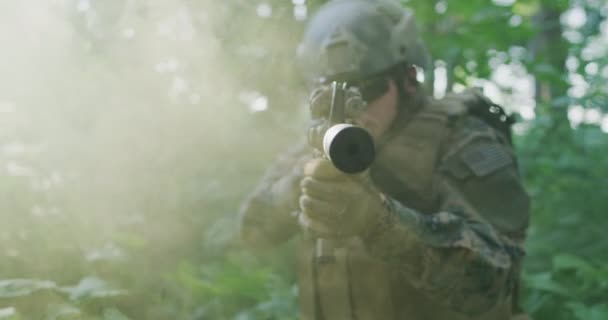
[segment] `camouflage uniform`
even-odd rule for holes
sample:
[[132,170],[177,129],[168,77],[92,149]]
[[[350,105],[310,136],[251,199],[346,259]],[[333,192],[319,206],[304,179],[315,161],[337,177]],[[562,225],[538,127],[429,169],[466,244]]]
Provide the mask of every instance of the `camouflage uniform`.
[[[508,137],[468,111],[467,99],[484,99],[470,92],[463,95],[455,95],[440,101],[427,99],[411,119],[398,119],[388,137],[378,149],[378,157],[370,170],[373,183],[384,195],[388,210],[377,213],[384,215],[381,223],[365,236],[350,238],[328,255],[317,251],[319,239],[304,234],[299,240],[298,256],[299,294],[302,319],[510,319],[524,250],[522,246],[528,222],[529,199],[520,182],[516,160]],[[280,243],[295,234],[298,229],[295,217],[298,211],[299,182],[303,164],[311,158],[311,149],[302,143],[285,153],[267,173],[258,187],[244,204],[241,211],[242,235],[250,246],[263,247]],[[273,199],[273,188],[291,188],[293,195],[280,201]]]
[[[307,320],[383,320],[404,319],[419,320],[510,319],[516,297],[520,265],[524,254],[522,245],[528,223],[529,198],[521,186],[516,159],[510,141],[510,134],[475,111],[477,106],[492,106],[483,96],[471,91],[437,101],[420,94],[402,105],[397,119],[376,149],[377,157],[368,172],[374,187],[381,195],[384,205],[372,216],[378,220],[362,234],[338,241],[320,239],[309,233],[301,233],[298,221],[300,186],[304,166],[312,157],[312,149],[305,143],[295,146],[279,158],[244,204],[240,213],[241,233],[245,243],[254,247],[267,247],[278,244],[300,233],[297,260],[301,319]],[[334,0],[329,2],[312,18],[299,51],[304,68],[321,81],[354,81],[371,79],[400,64],[427,66],[429,61],[424,45],[417,35],[413,14],[394,0]]]

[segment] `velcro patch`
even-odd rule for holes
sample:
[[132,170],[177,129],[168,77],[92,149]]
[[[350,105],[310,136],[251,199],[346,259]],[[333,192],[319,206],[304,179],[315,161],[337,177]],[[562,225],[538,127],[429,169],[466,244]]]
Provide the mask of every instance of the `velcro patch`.
[[511,157],[498,145],[485,143],[474,146],[462,154],[461,157],[463,161],[471,170],[476,176],[480,177],[485,176],[499,169],[512,163]]

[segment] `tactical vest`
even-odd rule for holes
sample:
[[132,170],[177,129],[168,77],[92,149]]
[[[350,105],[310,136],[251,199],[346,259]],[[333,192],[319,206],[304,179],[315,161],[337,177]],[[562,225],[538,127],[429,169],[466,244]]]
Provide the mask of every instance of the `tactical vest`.
[[[447,309],[443,310],[411,286],[394,267],[370,256],[359,238],[352,238],[336,243],[320,239],[302,237],[298,249],[298,274],[301,320],[401,320],[433,320],[437,319],[464,320],[470,319]],[[460,116],[470,111],[470,106],[460,96],[434,101],[420,111],[379,150],[376,160],[370,171],[374,183],[383,192],[421,213],[430,214],[436,212],[438,205],[435,171],[443,151],[443,144],[449,136],[451,118]],[[510,318],[510,305],[503,305],[478,319],[506,320]]]

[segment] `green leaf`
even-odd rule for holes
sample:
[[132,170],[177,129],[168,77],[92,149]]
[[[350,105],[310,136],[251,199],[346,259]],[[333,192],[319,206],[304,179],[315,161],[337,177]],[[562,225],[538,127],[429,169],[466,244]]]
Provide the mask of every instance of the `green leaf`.
[[522,2],[518,2],[513,5],[513,11],[514,13],[523,17],[530,17],[537,13],[540,8],[540,4],[536,1],[527,3]]
[[525,275],[524,278],[527,286],[530,288],[543,291],[560,295],[564,296],[568,296],[569,290],[557,282],[552,278],[552,273],[545,272],[531,275]]
[[0,319],[3,320],[18,320],[19,318],[16,309],[13,307],[10,307],[6,308],[0,308]]
[[10,280],[0,280],[0,298],[10,298],[15,297],[26,296],[31,294],[37,291],[47,289],[53,289],[57,288],[56,284],[52,281],[48,281],[25,279],[12,279]]
[[108,309],[104,309],[103,316],[103,320],[130,320],[130,318],[125,315],[115,308],[106,308]]
[[603,320],[608,319],[608,304],[599,304],[591,306],[586,306],[585,304],[578,302],[571,302],[566,305],[568,309],[570,309],[578,320]]
[[585,272],[589,272],[593,270],[593,266],[586,261],[576,256],[572,255],[564,254],[553,257],[553,269],[557,271],[572,269],[575,270],[579,270]]
[[118,296],[126,294],[126,291],[111,288],[105,281],[96,277],[84,277],[77,285],[70,287],[65,287],[61,288],[62,291],[68,294],[71,300],[78,300],[90,298],[100,298]]
[[56,306],[50,306],[47,317],[44,319],[49,320],[60,320],[77,319],[81,315],[81,311],[77,308],[73,306],[69,305],[60,305]]

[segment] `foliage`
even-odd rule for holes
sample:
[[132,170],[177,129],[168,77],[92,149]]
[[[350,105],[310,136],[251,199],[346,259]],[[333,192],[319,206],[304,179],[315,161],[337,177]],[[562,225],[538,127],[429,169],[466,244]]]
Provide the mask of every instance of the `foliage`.
[[[236,215],[240,203],[277,152],[303,135],[306,117],[305,92],[292,57],[307,16],[324,1],[208,1],[64,0],[41,3],[27,0],[0,4],[0,14],[8,27],[0,29],[0,38],[9,43],[0,62],[3,78],[0,96],[0,248],[0,319],[296,319],[297,313],[292,244],[261,255],[242,251],[235,241]],[[608,62],[608,7],[600,0],[494,0],[451,1],[401,1],[414,8],[436,65],[430,81],[441,82],[441,71],[445,71],[445,88],[436,85],[434,95],[478,85],[522,119],[515,129],[522,174],[534,202],[524,274],[523,306],[537,319],[607,319],[608,244],[603,241],[608,224],[603,217],[604,199],[608,198],[607,86]],[[14,30],[30,30],[16,35]]]
[[530,291],[526,301],[526,309],[541,319],[604,319],[608,314],[608,307],[604,298],[608,292],[608,268],[604,265],[597,266],[591,264],[587,261],[576,256],[565,254],[558,254],[552,260],[552,265],[550,269],[536,273],[524,273],[524,279]]

